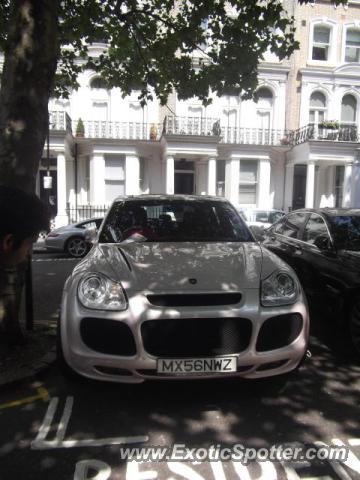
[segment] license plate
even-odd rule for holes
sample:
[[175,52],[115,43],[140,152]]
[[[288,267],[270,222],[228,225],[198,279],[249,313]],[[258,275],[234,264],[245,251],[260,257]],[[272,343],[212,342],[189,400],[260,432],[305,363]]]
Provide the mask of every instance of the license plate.
[[237,356],[228,356],[230,357],[212,358],[204,358],[182,359],[157,359],[157,372],[163,374],[187,375],[188,374],[215,373],[225,373],[236,372],[237,368]]

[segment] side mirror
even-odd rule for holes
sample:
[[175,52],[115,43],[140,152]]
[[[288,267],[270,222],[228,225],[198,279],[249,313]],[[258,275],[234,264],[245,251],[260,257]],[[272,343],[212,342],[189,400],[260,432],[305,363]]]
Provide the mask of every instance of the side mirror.
[[85,230],[85,241],[89,244],[93,244],[96,242],[98,233],[97,229],[94,227],[93,227]]
[[319,248],[319,250],[323,251],[327,251],[329,252],[333,250],[331,242],[329,236],[325,234],[321,234],[316,237],[314,241],[314,245]]

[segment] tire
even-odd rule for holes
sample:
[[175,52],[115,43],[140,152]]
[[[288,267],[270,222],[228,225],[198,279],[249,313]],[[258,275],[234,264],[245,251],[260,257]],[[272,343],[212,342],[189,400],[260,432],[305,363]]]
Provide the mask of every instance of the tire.
[[66,253],[75,258],[80,258],[86,255],[88,251],[88,245],[84,239],[80,237],[72,237],[66,242],[65,249]]
[[349,317],[349,334],[351,343],[356,354],[360,357],[360,297],[357,297],[350,310]]

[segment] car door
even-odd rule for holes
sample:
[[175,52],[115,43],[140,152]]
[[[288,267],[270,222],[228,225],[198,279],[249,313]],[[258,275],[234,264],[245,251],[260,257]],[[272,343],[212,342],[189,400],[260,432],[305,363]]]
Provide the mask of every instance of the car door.
[[299,240],[308,215],[306,212],[292,212],[284,217],[271,227],[264,232],[264,238],[263,245],[275,253],[292,267],[296,272],[298,269],[299,258],[301,255],[301,242]]
[[339,272],[340,262],[337,254],[334,248],[332,239],[326,221],[323,216],[317,213],[311,213],[301,234],[303,243],[302,251],[301,279],[304,288],[309,297],[311,297],[319,302],[326,302],[327,305],[334,305],[338,303],[338,298],[342,289]]

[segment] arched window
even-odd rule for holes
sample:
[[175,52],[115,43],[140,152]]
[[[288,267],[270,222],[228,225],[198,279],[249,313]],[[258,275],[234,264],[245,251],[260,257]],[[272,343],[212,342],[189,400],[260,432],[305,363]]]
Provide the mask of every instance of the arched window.
[[312,58],[312,60],[329,61],[330,43],[330,39],[331,29],[329,26],[320,24],[314,26],[313,35]]
[[360,29],[348,29],[346,35],[345,61],[346,62],[360,62]]
[[273,99],[273,95],[269,88],[263,87],[257,91],[258,103],[257,102],[258,107],[263,108],[270,108],[272,107]]
[[90,82],[90,88],[93,89],[108,89],[108,86],[106,82],[103,78],[99,77],[94,77]]
[[344,123],[348,123],[352,124],[356,122],[357,101],[355,97],[350,94],[348,94],[343,97],[342,101],[341,110],[341,122]]
[[257,102],[257,123],[260,129],[271,129],[271,113],[273,105],[273,95],[270,89],[265,87],[261,87],[257,92],[258,101]]
[[310,98],[309,121],[312,124],[316,124],[320,123],[325,120],[326,114],[326,98],[323,93],[316,91],[318,92],[313,92]]

